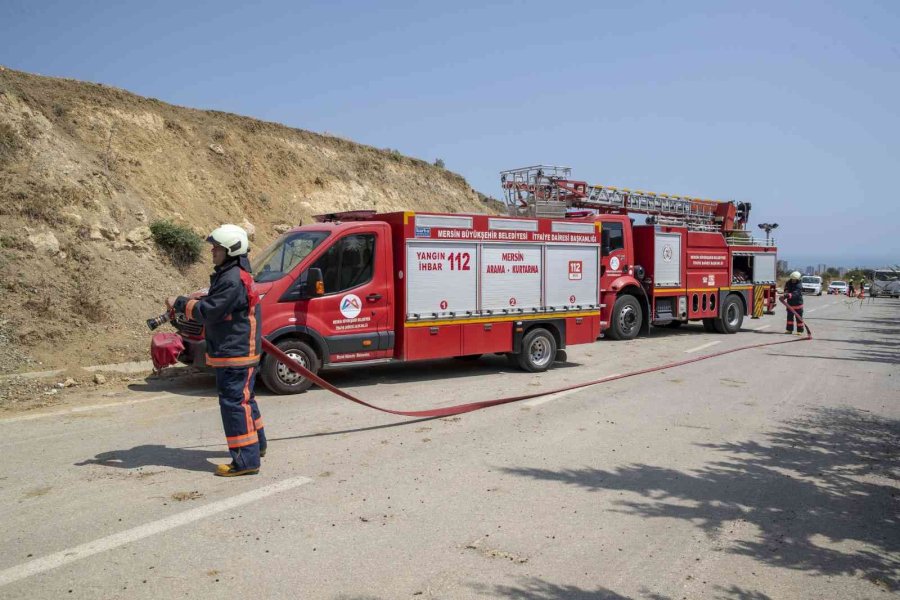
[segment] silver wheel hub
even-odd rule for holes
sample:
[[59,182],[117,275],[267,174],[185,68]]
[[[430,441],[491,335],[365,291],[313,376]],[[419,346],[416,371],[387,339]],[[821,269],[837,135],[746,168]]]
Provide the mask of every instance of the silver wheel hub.
[[738,321],[739,312],[737,306],[733,304],[728,306],[726,317],[727,322],[732,326],[736,325]]
[[619,321],[621,328],[624,332],[629,332],[634,326],[637,318],[636,312],[632,306],[625,306],[620,312],[619,317]]
[[[287,385],[295,385],[306,379],[290,369],[282,362],[276,363],[276,372],[278,379]],[[296,350],[290,350],[284,353],[305,368],[309,369],[309,364],[304,354]]]
[[551,345],[547,339],[540,337],[532,341],[529,348],[529,353],[531,361],[535,366],[542,367],[550,362],[552,358],[551,353]]

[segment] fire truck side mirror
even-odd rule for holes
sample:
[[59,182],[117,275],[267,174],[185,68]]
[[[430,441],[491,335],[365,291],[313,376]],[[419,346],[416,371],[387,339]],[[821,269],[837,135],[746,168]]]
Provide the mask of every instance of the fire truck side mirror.
[[306,293],[306,297],[318,297],[324,295],[325,289],[322,271],[318,268],[310,268],[307,272],[305,291]]
[[282,296],[278,302],[289,302],[303,300],[321,296],[325,293],[323,277],[321,269],[317,268],[310,268],[299,277],[295,282]]

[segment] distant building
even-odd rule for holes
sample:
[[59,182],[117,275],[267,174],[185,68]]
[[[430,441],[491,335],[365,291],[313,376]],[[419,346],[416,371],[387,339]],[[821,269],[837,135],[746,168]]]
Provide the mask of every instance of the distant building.
[[827,268],[827,264],[822,263],[817,266],[817,273],[818,275],[822,275],[826,272]]
[[808,275],[814,275],[815,271],[813,266],[807,266],[805,270],[805,274]]
[[840,277],[844,277],[848,271],[849,270],[845,267],[839,267],[838,269],[838,273]]
[[777,271],[783,273],[788,272],[789,266],[787,261],[785,260],[777,260]]

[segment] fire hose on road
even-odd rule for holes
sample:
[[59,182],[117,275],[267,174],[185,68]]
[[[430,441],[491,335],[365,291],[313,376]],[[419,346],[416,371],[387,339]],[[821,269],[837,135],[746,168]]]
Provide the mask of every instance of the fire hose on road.
[[[415,411],[402,411],[383,408],[364,401],[336,387],[310,371],[292,359],[273,344],[263,337],[263,349],[269,353],[294,372],[308,379],[320,387],[353,402],[382,412],[409,417],[443,417],[457,415],[482,409],[591,386],[681,366],[745,350],[789,343],[812,340],[812,333],[806,323],[806,337],[754,344],[717,352],[684,360],[621,374],[609,376],[594,380],[562,387],[556,389],[492,400],[482,401],[429,410]],[[782,304],[799,318],[798,313],[781,298]]]

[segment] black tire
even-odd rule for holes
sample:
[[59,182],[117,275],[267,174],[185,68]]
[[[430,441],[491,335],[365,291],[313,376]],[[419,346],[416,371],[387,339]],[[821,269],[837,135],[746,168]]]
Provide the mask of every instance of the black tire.
[[704,330],[709,333],[716,333],[717,331],[715,324],[716,319],[712,318],[703,318],[703,324]]
[[634,339],[640,331],[643,317],[639,300],[635,297],[631,295],[626,294],[618,297],[615,302],[611,316],[611,320],[609,328],[609,337],[615,340],[627,340]]
[[518,364],[523,370],[530,372],[542,372],[547,370],[555,360],[557,349],[556,341],[553,335],[545,329],[537,327],[527,332],[523,339],[521,352],[516,355]]
[[743,320],[743,306],[740,300],[735,296],[731,295],[726,298],[721,310],[720,317],[714,320],[714,325],[717,332],[724,334],[733,334],[740,330]]
[[[260,371],[260,375],[265,386],[273,393],[283,395],[303,393],[313,385],[310,380],[295,373],[270,355],[265,355]],[[322,365],[319,358],[313,349],[303,341],[295,339],[287,339],[276,343],[277,347],[316,375]]]

